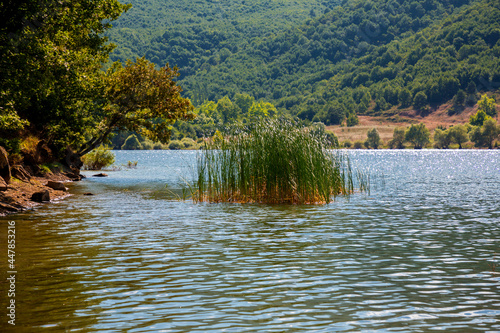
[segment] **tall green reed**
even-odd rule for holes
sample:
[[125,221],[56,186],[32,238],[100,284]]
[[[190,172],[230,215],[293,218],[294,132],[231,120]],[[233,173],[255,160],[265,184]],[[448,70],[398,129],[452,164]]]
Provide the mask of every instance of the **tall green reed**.
[[234,129],[221,138],[207,141],[198,157],[196,170],[197,180],[191,188],[193,200],[200,202],[251,202],[275,204],[289,203],[298,204],[330,203],[337,195],[351,195],[354,191],[353,173],[349,159],[343,152],[329,150],[326,136],[303,128],[293,121],[285,118],[263,120],[249,128],[241,127]]

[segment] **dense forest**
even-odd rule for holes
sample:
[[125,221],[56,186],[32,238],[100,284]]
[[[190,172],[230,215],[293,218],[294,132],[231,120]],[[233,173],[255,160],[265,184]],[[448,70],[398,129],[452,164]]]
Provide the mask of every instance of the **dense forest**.
[[460,104],[476,104],[477,92],[496,90],[500,85],[500,4],[496,1],[452,0],[440,1],[432,0],[354,1],[298,3],[293,5],[287,1],[255,1],[250,7],[247,1],[198,1],[188,7],[183,1],[175,5],[165,0],[165,6],[174,8],[169,16],[162,16],[162,10],[146,12],[144,3],[137,12],[131,11],[119,20],[111,39],[121,44],[114,56],[116,60],[125,55],[143,55],[160,66],[167,62],[180,67],[180,82],[186,96],[196,105],[228,97],[232,99],[238,94],[248,94],[256,99],[271,102],[280,110],[310,121],[320,121],[326,124],[338,124],[356,114],[384,114],[397,112],[398,108],[412,107],[425,113],[429,107],[455,99]]
[[[0,83],[0,144],[20,160],[45,145],[59,159],[74,153],[80,158],[113,136],[113,148],[165,148],[170,139],[175,139],[173,147],[196,147],[197,142],[236,122],[249,125],[263,118],[283,115],[299,119],[303,125],[322,130],[328,125],[344,124],[350,126],[358,124],[358,115],[382,115],[388,118],[410,108],[425,116],[443,103],[454,104],[449,112],[460,112],[465,106],[477,106],[480,97],[484,102],[467,129],[468,138],[479,146],[492,147],[497,129],[495,99],[488,98],[499,93],[500,83],[500,2],[491,0],[331,0],[312,1],[298,0],[187,0],[135,1],[124,5],[115,0],[9,1],[0,4],[1,14],[8,19],[0,23],[0,68],[3,79]],[[446,147],[452,132],[442,127],[440,146]],[[374,133],[369,147],[380,146]],[[463,140],[453,139],[460,147]]]
[[132,8],[114,23],[114,28],[107,33],[112,41],[119,46],[111,56],[112,60],[123,61],[143,56],[161,66],[168,62],[178,67],[183,77],[195,74],[201,67],[212,66],[223,62],[231,55],[247,48],[257,40],[265,36],[272,36],[300,24],[307,19],[321,14],[339,1],[271,0],[232,0],[194,1],[187,0],[143,1],[131,0]]

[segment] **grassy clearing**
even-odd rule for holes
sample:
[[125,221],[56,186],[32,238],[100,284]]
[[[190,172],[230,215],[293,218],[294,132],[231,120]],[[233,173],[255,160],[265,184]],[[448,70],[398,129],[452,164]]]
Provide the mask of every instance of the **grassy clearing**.
[[[294,122],[283,118],[270,120],[264,120],[249,129],[238,128],[224,135],[207,142],[198,157],[196,174],[198,178],[191,190],[193,200],[197,202],[224,202],[282,204],[316,204],[329,203],[338,195],[351,195],[354,191],[354,180],[349,158],[343,152],[328,150],[326,136],[301,128]],[[367,188],[367,177],[358,177],[363,183],[362,190]]]

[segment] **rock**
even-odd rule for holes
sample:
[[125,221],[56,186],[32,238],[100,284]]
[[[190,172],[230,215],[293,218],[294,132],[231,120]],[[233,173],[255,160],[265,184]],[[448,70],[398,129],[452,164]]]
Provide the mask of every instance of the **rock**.
[[12,177],[14,177],[20,180],[25,182],[29,182],[32,177],[31,176],[22,166],[21,166],[18,165],[11,168]]
[[109,176],[105,173],[101,173],[93,175],[93,177],[107,177]]
[[8,155],[6,151],[3,147],[0,146],[0,175],[7,184],[9,184],[11,179],[11,172],[9,163],[8,159]]
[[32,194],[34,195],[31,196],[31,200],[37,202],[46,202],[50,201],[50,194],[48,190],[37,192]]
[[51,188],[55,190],[63,191],[67,191],[68,190],[65,186],[63,182],[55,181],[48,181],[47,185],[46,186]]
[[6,191],[8,189],[8,185],[0,175],[0,191]]
[[83,195],[88,196],[93,196],[94,194],[90,192],[85,192],[87,193],[83,193]]
[[1,202],[0,201],[0,216],[2,215],[1,213],[4,212],[8,212],[12,213],[21,211],[22,209],[23,211],[23,207],[17,206],[16,204],[16,206],[9,204]]

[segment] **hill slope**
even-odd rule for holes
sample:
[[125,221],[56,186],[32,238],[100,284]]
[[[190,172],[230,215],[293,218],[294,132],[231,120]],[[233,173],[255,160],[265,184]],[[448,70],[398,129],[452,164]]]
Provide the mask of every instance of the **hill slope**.
[[[207,99],[217,99],[234,91],[247,91],[257,97],[273,101],[277,106],[289,109],[305,118],[311,119],[317,114],[322,112],[321,120],[334,123],[343,116],[332,113],[344,114],[356,110],[359,114],[370,110],[378,113],[399,104],[404,107],[414,104],[414,97],[422,90],[427,97],[423,103],[443,103],[455,95],[459,89],[466,89],[471,82],[485,90],[497,88],[499,69],[498,41],[500,28],[499,3],[492,1],[473,2],[470,6],[462,4],[458,6],[430,1],[405,1],[409,6],[390,7],[385,1],[359,2],[355,1],[333,11],[318,19],[257,45],[255,49],[236,54],[218,66],[200,70],[196,75],[186,78],[182,83],[193,98],[204,86]],[[420,17],[413,11],[413,5],[427,2],[435,4],[434,10],[422,11]]]
[[[397,0],[345,1],[335,8],[335,2],[259,1],[230,0],[206,2],[201,0],[188,5],[187,1],[178,1],[172,8],[166,23],[161,21],[163,11],[152,11],[153,2],[141,4],[135,15],[131,10],[114,31],[114,41],[126,45],[118,49],[115,59],[131,54],[144,55],[158,64],[166,62],[179,66],[182,74],[180,81],[187,95],[197,105],[206,100],[218,100],[227,95],[231,98],[238,93],[246,93],[272,102],[278,107],[302,118],[332,124],[338,124],[351,114],[391,115],[403,108],[413,107],[423,113],[427,112],[429,105],[437,106],[460,94],[457,104],[474,104],[477,90],[488,91],[499,89],[500,82],[500,2],[491,0]],[[134,43],[132,37],[126,37],[130,31],[142,32],[142,39]]]
[[120,17],[109,34],[110,40],[119,46],[110,58],[122,61],[139,56],[145,56],[153,62],[161,66],[168,62],[172,65],[178,66],[183,76],[193,75],[199,67],[217,65],[233,53],[246,49],[252,40],[278,33],[317,15],[320,15],[338,2],[337,0],[231,0],[129,0],[133,7]]

